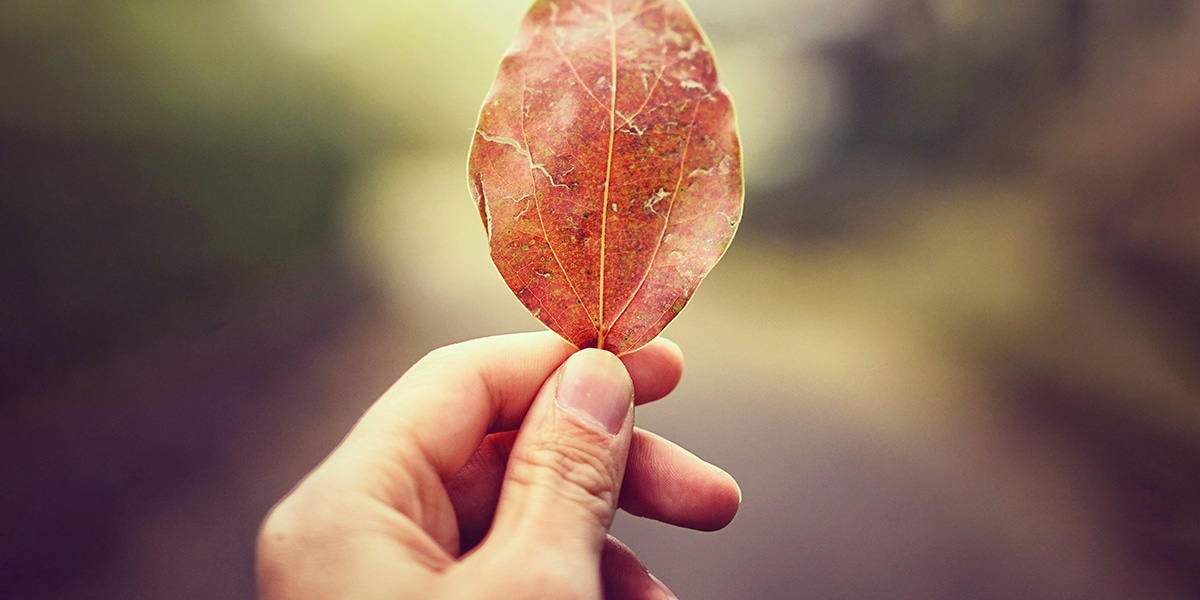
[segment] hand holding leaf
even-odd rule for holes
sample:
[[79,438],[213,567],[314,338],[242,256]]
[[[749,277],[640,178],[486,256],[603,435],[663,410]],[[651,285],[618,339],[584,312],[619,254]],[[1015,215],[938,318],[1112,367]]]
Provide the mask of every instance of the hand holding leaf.
[[741,216],[743,189],[740,150],[731,100],[718,82],[711,49],[690,12],[679,0],[538,0],[531,8],[483,106],[470,153],[468,180],[488,232],[492,258],[507,284],[537,319],[578,347],[599,347],[621,355],[645,346],[678,314],[731,241]]

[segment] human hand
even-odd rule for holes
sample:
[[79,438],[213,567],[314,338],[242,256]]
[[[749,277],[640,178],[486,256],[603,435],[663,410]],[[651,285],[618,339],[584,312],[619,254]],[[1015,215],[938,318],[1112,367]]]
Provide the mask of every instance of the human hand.
[[667,440],[633,427],[633,405],[660,399],[676,387],[683,368],[678,346],[661,339],[620,359],[603,350],[578,351],[548,332],[478,339],[436,350],[414,365],[364,415],[338,447],[272,510],[260,531],[257,569],[261,599],[348,598],[660,599],[674,597],[623,544],[606,534],[618,505],[629,513],[695,529],[712,530],[725,526],[735,515],[741,495],[732,477]]

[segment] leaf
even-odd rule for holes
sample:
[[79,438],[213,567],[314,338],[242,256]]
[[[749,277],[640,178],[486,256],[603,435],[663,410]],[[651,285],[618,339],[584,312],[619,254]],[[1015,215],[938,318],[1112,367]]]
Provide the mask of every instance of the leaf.
[[630,353],[652,340],[677,315],[730,243],[741,217],[743,190],[740,150],[731,100],[718,82],[711,48],[687,7],[680,0],[538,0],[530,9],[484,103],[472,143],[468,169],[470,187],[487,230],[493,260],[509,287],[537,319],[578,347],[600,347],[618,354]]

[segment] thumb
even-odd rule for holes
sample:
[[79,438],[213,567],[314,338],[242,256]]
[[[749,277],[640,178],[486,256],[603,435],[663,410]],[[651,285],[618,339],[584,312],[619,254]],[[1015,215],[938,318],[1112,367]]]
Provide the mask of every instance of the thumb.
[[597,574],[604,541],[615,512],[633,428],[633,384],[622,362],[609,351],[587,348],[572,355],[544,385],[525,418],[511,452],[489,541],[498,542],[516,555],[527,559],[546,552],[581,566],[594,561]]

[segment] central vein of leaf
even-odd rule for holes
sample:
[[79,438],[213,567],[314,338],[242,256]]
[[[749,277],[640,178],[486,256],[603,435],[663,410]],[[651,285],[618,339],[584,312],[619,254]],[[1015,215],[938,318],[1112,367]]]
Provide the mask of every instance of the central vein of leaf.
[[617,87],[617,50],[615,18],[612,0],[609,0],[607,14],[610,27],[610,101],[609,112],[610,120],[609,125],[610,133],[607,157],[607,165],[602,202],[600,209],[601,217],[600,251],[598,284],[599,298],[598,316],[599,315],[597,347],[603,348],[607,331],[604,314],[605,284],[605,262],[607,250],[606,240],[607,218],[612,177],[613,153],[615,138],[615,130]]

